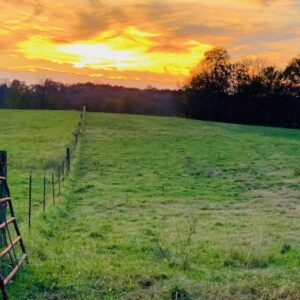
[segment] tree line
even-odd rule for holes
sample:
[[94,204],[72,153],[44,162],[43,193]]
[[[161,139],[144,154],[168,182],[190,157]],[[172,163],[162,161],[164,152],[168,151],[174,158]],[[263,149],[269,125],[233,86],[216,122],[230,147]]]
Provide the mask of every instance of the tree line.
[[140,89],[89,83],[68,85],[53,81],[48,79],[41,83],[33,85],[26,85],[23,81],[15,80],[8,84],[0,84],[0,108],[39,109],[80,109],[85,105],[89,111],[109,112],[154,115],[180,116],[197,119],[248,124],[300,128],[300,56],[293,58],[285,68],[281,69],[268,65],[262,60],[253,60],[247,59],[237,62],[232,62],[226,50],[217,47],[205,53],[204,57],[195,69],[185,85],[179,91],[165,90],[160,90],[150,87],[143,90]]
[[177,103],[177,114],[191,118],[236,123],[300,128],[300,56],[293,58],[285,68],[280,70],[273,66],[269,66],[262,60],[258,59],[254,60],[246,59],[240,62],[232,63],[226,50],[218,48],[206,52],[203,60],[201,61],[182,91],[182,95]]
[[72,109],[81,110],[84,105],[88,111],[140,114],[151,115],[164,115],[171,116],[176,114],[175,108],[177,100],[178,92],[169,90],[160,90],[150,87],[143,90],[118,86],[112,86],[103,84],[83,83],[68,85],[48,79],[38,84],[28,85],[21,81],[15,80],[8,84],[0,85],[0,108],[25,109]]

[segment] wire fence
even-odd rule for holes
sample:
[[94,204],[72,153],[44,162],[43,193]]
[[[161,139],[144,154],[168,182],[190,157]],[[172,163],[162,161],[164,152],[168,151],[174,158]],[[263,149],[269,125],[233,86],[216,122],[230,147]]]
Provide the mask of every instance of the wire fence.
[[[56,204],[56,199],[61,193],[70,174],[73,159],[74,160],[78,145],[79,139],[82,133],[84,127],[85,121],[85,115],[86,111],[85,107],[83,107],[78,124],[77,128],[73,136],[73,139],[69,146],[66,148],[65,155],[59,158],[54,161],[52,160],[45,163],[45,167],[51,165],[51,168],[44,171],[40,171],[35,169],[30,168],[28,178],[28,228],[30,229],[32,225],[32,212],[36,207],[41,205],[43,214],[45,214],[48,206],[51,204],[54,205]],[[33,198],[35,193],[41,196],[41,200],[36,203],[33,203]]]
[[[56,205],[57,199],[63,191],[64,188],[71,171],[72,163],[75,158],[80,137],[83,132],[85,121],[86,110],[83,106],[76,129],[73,134],[73,138],[66,148],[65,153],[61,153],[61,155],[44,163],[43,167],[39,168],[35,165],[35,167],[27,167],[28,171],[28,177],[19,180],[18,188],[21,194],[29,196],[27,203],[25,202],[19,203],[22,216],[18,217],[19,221],[23,222],[26,221],[29,229],[32,227],[33,216],[35,212],[41,212],[45,215],[48,208],[52,205]],[[7,168],[7,162],[6,165],[1,165],[2,168]]]

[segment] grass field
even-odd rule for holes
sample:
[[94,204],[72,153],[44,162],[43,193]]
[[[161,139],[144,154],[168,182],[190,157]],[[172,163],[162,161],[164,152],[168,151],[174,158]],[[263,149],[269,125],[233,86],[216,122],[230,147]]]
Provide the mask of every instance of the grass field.
[[[300,131],[295,130],[244,126],[171,118],[88,113],[85,131],[71,177],[57,206],[48,208],[46,217],[38,216],[30,233],[22,226],[31,262],[17,277],[8,291],[16,299],[300,299],[300,184]],[[6,120],[9,129],[0,133],[2,148],[9,151],[13,166],[9,176],[15,203],[24,196],[25,190],[19,188],[21,177],[28,171],[23,166],[34,160],[35,169],[43,165],[45,159],[54,159],[58,151],[63,153],[78,119],[78,114],[71,112],[40,112],[0,111],[1,120]],[[17,205],[17,215],[24,216],[25,205]]]
[[18,220],[24,222],[27,214],[28,190],[28,181],[29,169],[32,169],[33,175],[33,193],[34,197],[33,202],[35,209],[41,207],[42,193],[42,178],[44,170],[48,175],[52,172],[51,167],[64,157],[66,148],[71,141],[73,132],[75,132],[79,119],[79,114],[75,112],[51,111],[26,111],[16,110],[12,111],[6,110],[0,110],[0,116],[2,127],[0,134],[0,150],[6,150],[8,154],[9,183],[12,188],[12,195],[16,200],[14,204],[18,213]]

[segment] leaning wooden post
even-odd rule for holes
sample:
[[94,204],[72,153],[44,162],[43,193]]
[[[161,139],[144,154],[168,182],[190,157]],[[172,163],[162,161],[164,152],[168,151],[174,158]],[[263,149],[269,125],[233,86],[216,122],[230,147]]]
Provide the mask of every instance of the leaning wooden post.
[[46,205],[46,176],[44,172],[43,181],[43,212],[45,215]]
[[29,175],[29,180],[28,197],[28,225],[29,231],[31,227],[31,223],[32,207],[32,171],[30,168]]

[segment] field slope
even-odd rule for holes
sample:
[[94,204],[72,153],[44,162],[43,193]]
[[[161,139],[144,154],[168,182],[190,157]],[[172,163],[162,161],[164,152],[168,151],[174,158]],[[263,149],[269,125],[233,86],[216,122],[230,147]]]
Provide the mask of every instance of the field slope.
[[[50,208],[45,218],[40,218],[30,234],[23,227],[30,256],[30,264],[11,286],[10,292],[15,299],[257,299],[296,299],[300,297],[300,234],[300,167],[299,163],[300,147],[300,131],[294,130],[221,124],[173,118],[168,118],[88,113],[86,127],[72,175],[58,206]],[[18,140],[20,148],[26,147],[27,140]],[[36,148],[31,151],[38,151],[40,145],[34,144]]]

